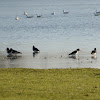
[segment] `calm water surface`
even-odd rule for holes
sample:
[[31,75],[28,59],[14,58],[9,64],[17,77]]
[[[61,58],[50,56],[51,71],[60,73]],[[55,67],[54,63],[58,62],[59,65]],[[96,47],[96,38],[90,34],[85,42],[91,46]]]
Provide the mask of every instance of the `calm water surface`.
[[[99,57],[100,51],[100,21],[100,16],[94,16],[94,12],[97,10],[100,10],[100,1],[98,0],[83,0],[85,1],[79,0],[27,0],[16,0],[0,0],[0,53],[0,67],[3,68],[10,68],[8,67],[16,68],[14,67],[21,68],[47,68],[71,68],[69,67],[75,68],[80,67],[78,68],[89,67],[96,68],[100,68],[100,55]],[[23,53],[22,56],[18,57],[15,59],[11,59],[7,58],[7,54],[5,49],[8,47],[21,51]],[[80,47],[81,51],[78,59],[70,58],[68,57],[68,53]],[[40,49],[40,53],[34,57],[33,58],[32,46],[34,45]],[[93,49],[95,46],[97,49],[97,57],[96,59],[92,59],[90,53]],[[27,19],[23,12],[27,12],[29,16],[31,15],[35,16],[32,18],[28,18]],[[62,10],[69,11],[69,13],[65,15]],[[37,19],[37,15],[42,15],[42,17]],[[15,20],[15,19],[18,15],[19,19],[20,20]],[[55,15],[51,15],[52,12],[55,12]]]

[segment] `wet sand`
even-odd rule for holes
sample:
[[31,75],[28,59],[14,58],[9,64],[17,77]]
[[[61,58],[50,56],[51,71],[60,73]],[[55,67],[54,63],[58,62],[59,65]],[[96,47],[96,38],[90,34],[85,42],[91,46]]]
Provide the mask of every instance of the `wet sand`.
[[100,57],[97,55],[96,59],[95,57],[93,58],[89,52],[80,52],[78,57],[77,58],[75,57],[68,56],[69,52],[57,52],[53,53],[55,52],[51,53],[41,52],[35,55],[33,55],[32,51],[31,53],[29,52],[25,52],[21,55],[16,56],[18,57],[7,57],[7,54],[6,53],[0,54],[0,68],[26,68],[41,69],[45,69],[60,68],[100,68]]

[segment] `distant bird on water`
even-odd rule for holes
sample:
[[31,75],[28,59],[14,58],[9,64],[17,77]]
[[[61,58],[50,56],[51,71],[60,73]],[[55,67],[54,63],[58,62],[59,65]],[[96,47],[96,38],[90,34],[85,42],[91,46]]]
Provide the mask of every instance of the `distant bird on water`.
[[27,12],[23,12],[25,13],[23,14],[27,16],[29,14]]
[[22,53],[11,48],[9,49],[8,47],[6,50],[9,56],[10,55],[22,54]]
[[68,14],[69,12],[63,10],[63,14]]
[[55,12],[52,12],[51,15],[55,15]]
[[33,53],[39,53],[41,51],[33,45]]
[[94,50],[92,50],[91,54],[94,55],[96,55],[97,52],[95,47]]
[[17,20],[19,20],[19,17],[14,18]]
[[74,51],[69,54],[69,55],[74,56],[76,56],[80,50],[81,49],[78,49]]
[[26,15],[27,18],[33,18],[32,14],[31,16]]

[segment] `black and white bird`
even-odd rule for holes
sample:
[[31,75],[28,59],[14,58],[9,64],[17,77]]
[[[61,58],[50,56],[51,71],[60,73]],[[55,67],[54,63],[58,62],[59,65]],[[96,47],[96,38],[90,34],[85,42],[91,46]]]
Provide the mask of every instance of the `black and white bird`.
[[94,55],[96,55],[97,52],[95,47],[94,50],[92,50],[91,54]]
[[33,45],[33,53],[39,53],[41,51]]
[[22,54],[22,53],[11,48],[10,49],[11,53],[14,54]]
[[41,15],[37,15],[37,18],[41,18],[43,16]]
[[74,56],[76,56],[80,50],[81,49],[78,49],[74,51],[69,54],[69,55]]
[[6,50],[9,56],[10,55],[22,54],[22,53],[11,48],[9,49],[8,47]]

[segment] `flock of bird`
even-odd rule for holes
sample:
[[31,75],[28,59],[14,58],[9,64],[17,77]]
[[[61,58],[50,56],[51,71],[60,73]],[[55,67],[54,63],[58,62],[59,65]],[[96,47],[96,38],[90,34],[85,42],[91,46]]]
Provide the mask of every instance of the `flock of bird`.
[[[24,12],[24,16],[25,14],[27,18],[33,18],[35,16],[31,15],[29,16],[27,12]],[[63,14],[68,14],[70,12],[63,10]],[[37,18],[42,17],[42,15],[37,15]],[[18,16],[14,19],[19,20],[19,17]],[[52,12],[51,15],[55,15],[55,12]]]
[[[16,56],[18,54],[22,54],[22,53],[18,51],[11,48],[6,47],[8,48],[6,50],[8,55],[6,56],[9,57]],[[77,56],[77,55],[80,50],[79,48],[74,51],[70,53],[69,52],[69,56]],[[33,51],[33,55],[35,55],[35,54],[40,52],[40,50],[33,45],[33,49],[32,47]],[[96,56],[97,50],[96,52],[96,48],[93,48],[95,49],[91,51],[91,54],[94,56]]]
[[[22,53],[18,51],[11,48],[8,48],[7,46],[6,50],[8,55],[6,56],[8,57],[17,56],[17,54],[22,54]],[[33,47],[33,54],[39,53],[41,51],[39,49],[34,46]]]

